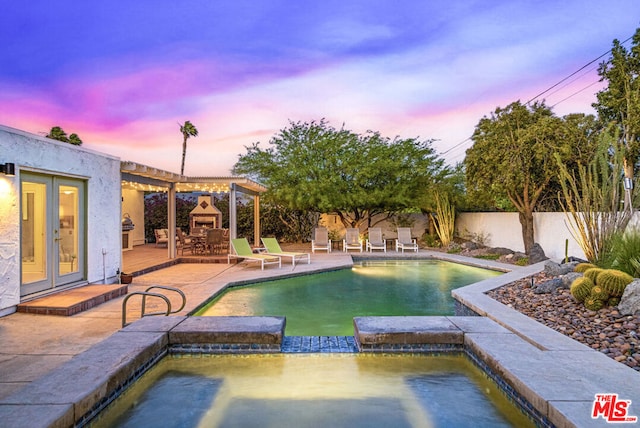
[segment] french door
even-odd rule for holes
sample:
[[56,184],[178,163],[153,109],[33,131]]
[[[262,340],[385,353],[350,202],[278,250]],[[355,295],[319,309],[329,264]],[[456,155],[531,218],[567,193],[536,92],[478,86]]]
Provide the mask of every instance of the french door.
[[85,224],[86,218],[85,199],[86,185],[84,181],[70,178],[37,174],[23,173],[21,177],[21,241],[22,277],[21,296],[30,294],[81,281],[86,279],[85,252]]

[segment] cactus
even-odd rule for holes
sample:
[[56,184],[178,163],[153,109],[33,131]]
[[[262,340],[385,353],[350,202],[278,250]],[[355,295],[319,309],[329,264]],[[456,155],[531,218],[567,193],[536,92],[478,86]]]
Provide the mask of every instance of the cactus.
[[583,273],[587,270],[592,268],[596,268],[597,266],[593,264],[589,263],[580,263],[575,266],[574,271],[579,273]]
[[591,290],[590,293],[590,297],[592,297],[598,300],[605,302],[609,299],[610,296],[608,292],[602,288],[603,287],[599,285],[595,285]]
[[583,276],[578,278],[574,280],[570,287],[570,291],[572,295],[578,302],[582,302],[589,296],[594,285],[592,280],[587,277]]
[[603,272],[603,269],[595,267],[586,270],[583,273],[584,276],[589,278],[594,284],[598,284],[597,280],[601,272]]
[[599,310],[604,306],[604,302],[591,296],[590,296],[585,299],[584,303],[585,307],[586,308],[593,311],[597,311]]
[[607,301],[607,305],[611,307],[615,307],[619,304],[621,299],[618,297],[610,297]]
[[633,281],[633,277],[625,272],[613,269],[606,269],[598,275],[598,284],[613,297],[621,297],[623,294],[626,286]]

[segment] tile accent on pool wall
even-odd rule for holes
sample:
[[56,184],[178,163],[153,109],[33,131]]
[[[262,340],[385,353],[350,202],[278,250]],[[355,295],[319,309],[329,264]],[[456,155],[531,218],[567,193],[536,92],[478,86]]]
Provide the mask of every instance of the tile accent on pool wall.
[[285,336],[282,345],[282,353],[354,353],[359,352],[353,336]]

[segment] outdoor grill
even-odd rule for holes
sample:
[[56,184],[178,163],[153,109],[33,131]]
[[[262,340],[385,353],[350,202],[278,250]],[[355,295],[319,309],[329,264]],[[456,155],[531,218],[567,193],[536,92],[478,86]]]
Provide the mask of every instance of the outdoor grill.
[[123,214],[122,223],[122,231],[124,232],[133,230],[135,226],[134,225],[128,213]]

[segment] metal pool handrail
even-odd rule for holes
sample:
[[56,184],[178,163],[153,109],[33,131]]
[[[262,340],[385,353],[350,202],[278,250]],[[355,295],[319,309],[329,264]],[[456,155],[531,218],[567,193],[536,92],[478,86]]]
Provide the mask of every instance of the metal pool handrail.
[[[182,310],[186,304],[186,296],[182,291],[173,287],[155,285],[148,288],[144,291],[133,292],[127,295],[123,301],[122,308],[122,328],[129,324],[126,321],[126,316],[127,312],[126,307],[128,300],[133,296],[139,295],[142,296],[141,309],[141,317],[156,315],[163,315],[167,316],[173,313],[176,313]],[[148,313],[145,311],[146,307],[146,296],[161,298],[160,299],[164,300],[167,305],[167,311],[152,312]],[[177,292],[182,298],[182,305],[176,310],[172,312],[171,302],[166,295],[159,293],[148,292],[153,289],[162,289]]]

